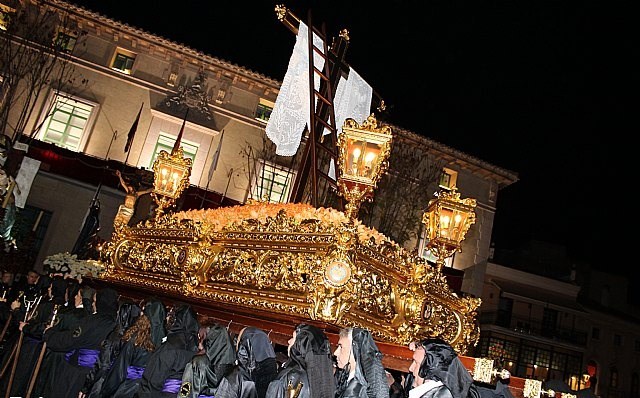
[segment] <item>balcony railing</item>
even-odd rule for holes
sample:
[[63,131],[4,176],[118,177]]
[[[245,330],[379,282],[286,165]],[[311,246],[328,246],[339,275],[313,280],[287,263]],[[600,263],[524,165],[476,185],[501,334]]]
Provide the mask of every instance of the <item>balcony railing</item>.
[[481,327],[484,325],[493,325],[509,329],[515,332],[533,336],[546,338],[551,340],[564,342],[582,346],[586,345],[588,333],[585,331],[569,329],[543,324],[542,320],[527,318],[513,316],[510,312],[504,311],[485,311],[480,313],[479,320]]

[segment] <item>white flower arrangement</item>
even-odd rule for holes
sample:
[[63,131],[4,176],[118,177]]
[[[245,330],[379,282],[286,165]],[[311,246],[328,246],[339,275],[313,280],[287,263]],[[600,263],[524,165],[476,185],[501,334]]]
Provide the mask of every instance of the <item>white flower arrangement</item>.
[[81,280],[85,276],[98,277],[105,271],[105,267],[101,262],[94,260],[86,260],[78,259],[76,255],[66,252],[50,255],[42,262],[48,268],[48,272],[66,274],[71,277]]

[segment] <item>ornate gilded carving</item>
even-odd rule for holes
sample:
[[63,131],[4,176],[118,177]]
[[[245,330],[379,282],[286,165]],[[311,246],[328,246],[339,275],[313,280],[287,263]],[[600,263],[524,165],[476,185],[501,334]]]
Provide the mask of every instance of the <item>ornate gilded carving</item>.
[[462,354],[476,343],[480,334],[475,317],[480,299],[456,296],[448,286],[443,274],[422,260],[357,221],[349,221],[344,214],[332,209],[318,209],[302,204],[270,204],[257,202],[233,208],[168,214],[135,227],[126,227],[116,232],[103,251],[103,261],[108,266],[104,278],[198,298],[204,302],[213,302],[320,320],[340,326],[355,326],[368,328],[376,339],[401,344],[427,336],[441,336]]

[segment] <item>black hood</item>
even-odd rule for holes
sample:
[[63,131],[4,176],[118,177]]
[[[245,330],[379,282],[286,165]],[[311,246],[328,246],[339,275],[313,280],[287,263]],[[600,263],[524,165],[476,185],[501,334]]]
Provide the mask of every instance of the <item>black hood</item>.
[[96,311],[98,314],[112,316],[115,320],[118,309],[118,293],[113,289],[109,288],[105,288],[97,291],[96,296]]
[[198,338],[199,324],[197,320],[197,315],[190,305],[186,304],[180,304],[175,308],[174,315],[174,321],[168,332],[168,335],[177,334],[183,334],[185,339],[184,341],[187,347],[197,347],[198,343]]
[[80,289],[80,285],[77,279],[73,278],[67,278],[66,281],[67,285],[66,290],[67,288],[67,304],[69,308],[74,308],[75,304],[75,297]]
[[353,328],[352,333],[352,349],[357,363],[356,378],[359,372],[366,382],[368,396],[372,398],[387,396],[389,389],[386,378],[386,374],[382,362],[382,355],[369,331],[365,329],[357,328]]
[[275,361],[275,352],[267,334],[263,330],[253,327],[246,327],[241,332],[238,343],[237,356],[239,364],[250,373],[256,368],[256,363],[261,362],[268,358],[273,358]]
[[204,342],[204,347],[207,356],[212,365],[227,364],[234,364],[236,357],[235,351],[231,337],[226,328],[216,324],[216,325],[209,327]]
[[151,298],[145,303],[144,312],[151,324],[151,338],[156,348],[159,347],[166,334],[165,322],[166,318],[166,307],[159,299]]
[[335,391],[335,381],[333,373],[333,364],[330,343],[325,333],[317,327],[306,324],[301,324],[296,327],[296,337],[289,353],[290,358],[285,367],[297,367],[306,373],[307,378],[309,385],[309,392],[311,398],[332,396]]
[[451,390],[454,398],[467,398],[470,386],[474,383],[469,371],[463,365],[454,349],[447,343],[440,339],[425,339],[419,342],[425,351],[425,356],[419,370],[419,376],[427,379],[440,381]]
[[67,290],[67,283],[62,276],[54,276],[51,281],[51,301],[55,304],[63,305],[66,301],[65,297]]
[[116,321],[119,335],[122,336],[127,329],[132,325],[140,315],[142,311],[140,307],[135,303],[131,301],[125,301],[120,304],[118,312]]
[[314,326],[305,324],[301,324],[296,329],[296,338],[290,350],[289,356],[291,361],[296,362],[301,368],[305,369],[309,368],[306,359],[309,354],[320,355],[326,355],[328,359],[330,359],[331,351],[329,342],[324,332]]

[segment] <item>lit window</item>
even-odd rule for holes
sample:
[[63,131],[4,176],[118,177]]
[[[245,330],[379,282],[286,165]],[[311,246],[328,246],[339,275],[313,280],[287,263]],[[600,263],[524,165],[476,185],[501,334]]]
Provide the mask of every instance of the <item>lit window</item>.
[[172,71],[169,75],[167,82],[168,85],[173,87],[174,86],[175,86],[178,76],[178,74],[173,72]]
[[47,142],[75,151],[79,151],[81,146],[82,139],[85,134],[89,119],[93,110],[94,106],[71,98],[59,95],[55,98],[51,109],[51,113],[45,120],[40,135],[41,140]]
[[216,99],[216,103],[223,103],[224,100],[226,96],[226,90],[222,88],[221,87],[218,91]]
[[16,10],[6,5],[0,3],[0,30],[7,30],[9,24],[11,19],[12,14],[14,14]]
[[255,119],[267,122],[269,119],[274,106],[274,103],[271,102],[263,99],[260,99],[260,101],[258,105],[256,110],[256,114]]
[[56,37],[56,41],[55,44],[57,48],[61,51],[65,52],[70,53],[72,52],[76,44],[77,40],[77,36],[69,32],[59,32]]
[[128,74],[130,74],[135,60],[135,54],[128,51],[122,49],[118,49],[115,54],[112,65],[112,69]]
[[457,177],[458,173],[456,171],[446,168],[444,168],[440,178],[439,184],[440,188],[451,189],[457,186]]
[[[174,145],[177,137],[164,133],[160,133],[154,149],[153,155],[149,167],[152,168],[155,161],[161,150],[165,150],[167,153],[171,154]],[[183,149],[184,157],[189,158],[194,162],[199,146],[200,145],[182,139],[180,145]]]
[[255,184],[251,194],[251,198],[259,200],[266,200],[273,203],[282,203],[287,202],[293,178],[293,171],[270,163],[263,163],[261,168],[258,172]]

